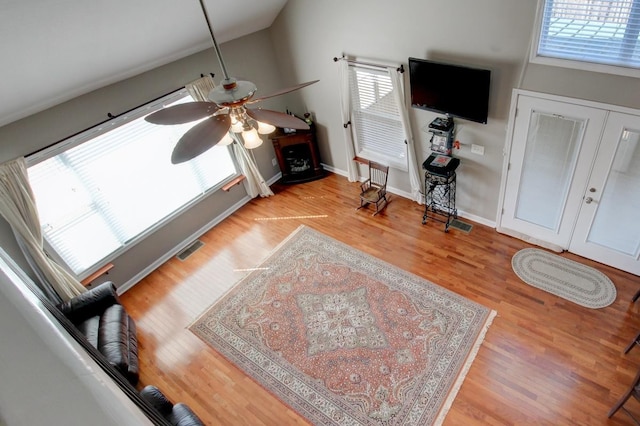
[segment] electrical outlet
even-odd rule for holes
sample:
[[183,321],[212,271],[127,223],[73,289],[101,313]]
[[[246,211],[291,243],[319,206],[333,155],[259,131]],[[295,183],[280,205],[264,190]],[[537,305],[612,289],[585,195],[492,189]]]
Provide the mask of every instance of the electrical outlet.
[[274,167],[277,166],[277,160],[274,156],[274,158],[272,158],[272,164]]
[[471,153],[473,153],[479,155],[484,155],[484,146],[473,144],[471,146]]

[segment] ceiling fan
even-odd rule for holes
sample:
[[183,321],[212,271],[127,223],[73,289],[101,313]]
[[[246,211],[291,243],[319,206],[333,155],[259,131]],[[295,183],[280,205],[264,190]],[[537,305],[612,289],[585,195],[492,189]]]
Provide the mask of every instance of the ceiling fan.
[[204,4],[204,0],[199,0],[224,77],[220,85],[216,86],[208,95],[209,101],[189,102],[168,107],[146,116],[145,120],[153,124],[168,125],[182,124],[205,118],[206,119],[194,126],[179,139],[172,153],[171,162],[177,164],[191,160],[217,144],[227,144],[233,142],[232,133],[236,136],[241,134],[246,148],[256,148],[262,144],[259,134],[267,134],[274,131],[276,127],[298,129],[309,129],[308,124],[294,116],[276,111],[247,107],[246,105],[256,103],[266,99],[294,91],[315,83],[320,80],[311,81],[286,88],[264,96],[254,98],[257,88],[254,83],[229,77],[228,73],[214,35],[209,17]]

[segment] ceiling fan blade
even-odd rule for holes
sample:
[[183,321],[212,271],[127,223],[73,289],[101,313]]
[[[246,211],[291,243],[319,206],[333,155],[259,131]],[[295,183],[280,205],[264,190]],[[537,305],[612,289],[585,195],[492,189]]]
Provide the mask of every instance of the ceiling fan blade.
[[197,120],[214,114],[219,108],[214,102],[189,102],[164,108],[145,117],[146,121],[154,124],[169,125],[182,124]]
[[225,135],[229,130],[231,122],[229,115],[225,114],[211,117],[194,126],[182,136],[176,145],[172,153],[171,160],[172,164],[177,164],[191,160],[216,145]]
[[253,103],[258,102],[265,99],[277,96],[297,90],[315,83],[319,82],[319,80],[314,80],[294,86],[282,89],[264,96],[261,96],[257,98],[251,100],[247,103]]
[[309,129],[309,125],[302,120],[294,116],[275,111],[262,109],[254,109],[246,108],[246,113],[255,120],[282,128],[289,128],[303,130]]

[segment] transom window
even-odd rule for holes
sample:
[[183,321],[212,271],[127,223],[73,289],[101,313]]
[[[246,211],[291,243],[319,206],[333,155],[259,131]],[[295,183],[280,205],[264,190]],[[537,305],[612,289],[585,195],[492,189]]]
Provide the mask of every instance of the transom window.
[[389,72],[386,68],[378,68],[357,64],[349,64],[349,81],[351,96],[352,119],[355,132],[355,148],[357,156],[367,159],[382,162],[402,170],[407,170],[407,147],[400,115],[400,110],[395,97],[394,89]]
[[143,117],[165,106],[192,100],[185,90],[181,90],[167,97],[66,140],[43,152],[27,158],[29,177],[35,196],[44,236],[48,246],[75,274],[82,278],[115,257],[137,241],[237,175],[237,170],[228,146],[217,146],[192,160],[178,165],[170,164],[171,153],[180,136],[195,124],[164,126],[147,123]]
[[640,31],[640,0],[541,0],[540,22],[536,48],[533,53],[532,61],[560,65],[555,59],[567,60],[566,65],[581,68],[627,75],[640,75],[637,71],[640,66],[640,48],[638,38]]

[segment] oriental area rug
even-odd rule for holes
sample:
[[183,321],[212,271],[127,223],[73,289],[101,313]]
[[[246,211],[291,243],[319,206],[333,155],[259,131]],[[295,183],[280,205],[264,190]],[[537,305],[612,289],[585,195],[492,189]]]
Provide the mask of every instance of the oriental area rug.
[[512,257],[512,269],[521,280],[530,285],[585,307],[594,309],[606,307],[615,301],[617,292],[613,282],[603,273],[591,267],[546,251],[535,248],[527,248],[519,251]]
[[314,425],[424,425],[441,424],[463,381],[496,312],[302,225],[272,252],[268,258],[197,319],[189,329],[270,392]]

